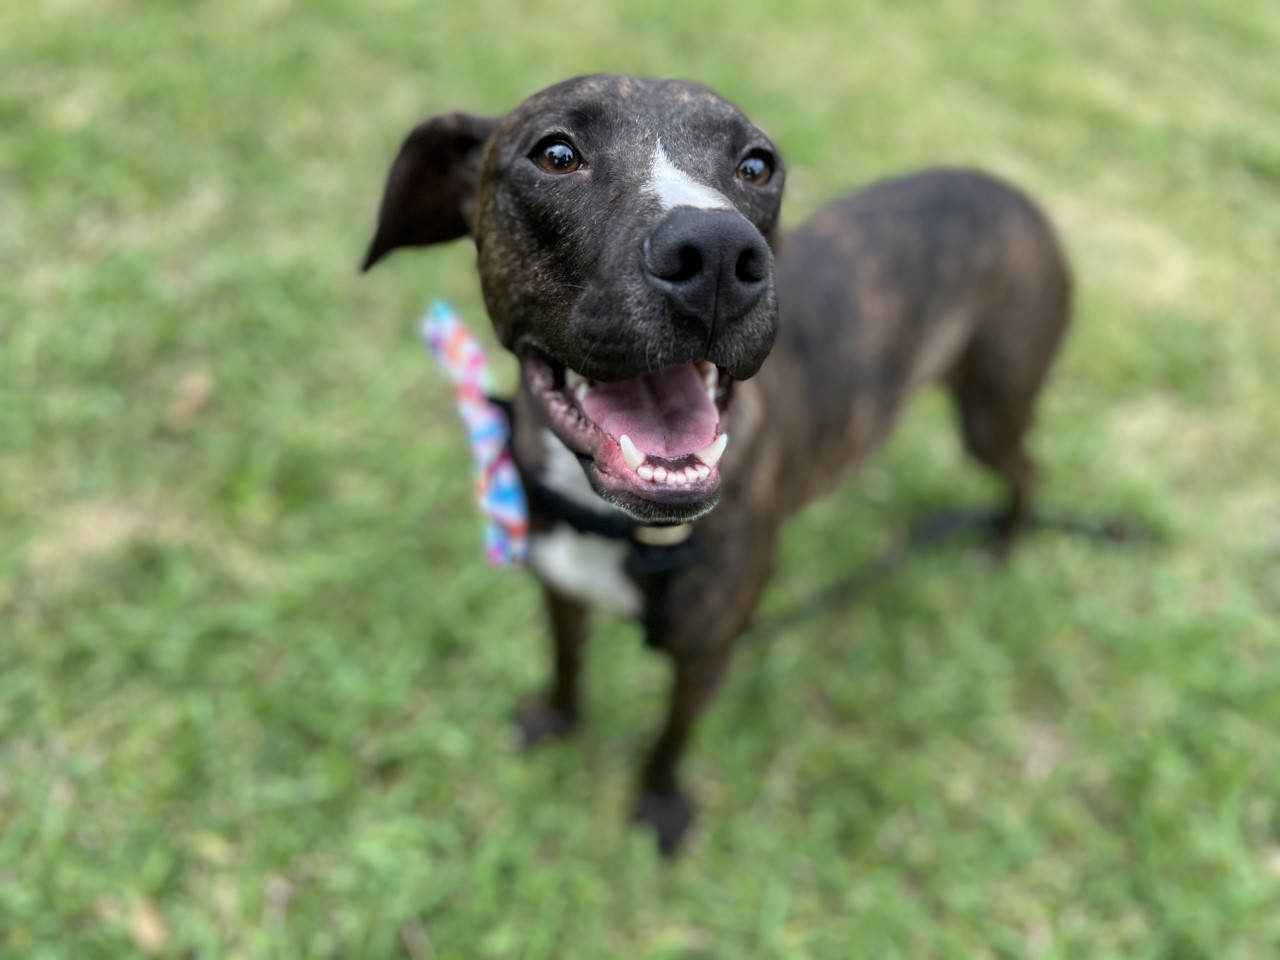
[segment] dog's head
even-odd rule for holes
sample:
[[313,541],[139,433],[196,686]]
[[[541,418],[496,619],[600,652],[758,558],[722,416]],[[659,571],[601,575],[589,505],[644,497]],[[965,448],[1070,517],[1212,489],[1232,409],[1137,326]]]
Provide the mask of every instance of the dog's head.
[[785,175],[775,146],[739,110],[707,89],[683,82],[594,75],[567,81],[535,94],[504,118],[493,120],[457,113],[430,118],[411,131],[391,169],[365,270],[397,247],[438,243],[470,233],[476,243],[483,296],[498,337],[519,358],[525,382],[559,439],[578,456],[595,491],[642,522],[671,523],[694,519],[712,508],[720,494],[718,463],[728,440],[723,428],[735,381],[755,375],[773,344],[777,316],[771,251]]

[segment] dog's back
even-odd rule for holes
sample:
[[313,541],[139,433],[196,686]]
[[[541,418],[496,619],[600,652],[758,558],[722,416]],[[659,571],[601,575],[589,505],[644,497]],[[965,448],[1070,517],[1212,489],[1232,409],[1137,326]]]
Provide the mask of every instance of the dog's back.
[[776,463],[805,463],[808,480],[799,490],[792,483],[793,509],[829,490],[884,440],[909,394],[926,382],[944,380],[955,397],[970,451],[1024,494],[1030,468],[1020,444],[1037,394],[1069,318],[1071,277],[1050,223],[1025,195],[986,174],[942,168],[879,183],[830,203],[785,238],[776,263],[780,316],[777,348],[757,379],[769,411],[792,408],[788,430],[774,435]]

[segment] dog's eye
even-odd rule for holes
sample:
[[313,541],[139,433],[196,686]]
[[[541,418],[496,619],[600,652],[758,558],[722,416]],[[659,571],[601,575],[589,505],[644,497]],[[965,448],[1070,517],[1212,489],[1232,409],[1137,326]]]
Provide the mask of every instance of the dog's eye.
[[742,160],[737,169],[737,175],[740,179],[753,186],[761,186],[769,182],[773,173],[773,165],[772,158],[764,151],[758,150],[752,152]]
[[581,160],[573,147],[563,140],[551,140],[539,145],[534,151],[533,158],[544,171],[555,174],[565,174],[575,172],[581,165]]

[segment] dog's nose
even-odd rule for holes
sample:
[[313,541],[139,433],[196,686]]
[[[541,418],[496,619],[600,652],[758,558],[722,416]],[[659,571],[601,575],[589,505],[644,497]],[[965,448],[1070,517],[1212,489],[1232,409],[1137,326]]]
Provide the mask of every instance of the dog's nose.
[[740,214],[732,211],[680,207],[662,220],[646,239],[642,250],[647,281],[662,292],[677,314],[699,320],[711,331],[719,324],[741,318],[756,304],[767,288],[771,265],[770,251],[760,232]]

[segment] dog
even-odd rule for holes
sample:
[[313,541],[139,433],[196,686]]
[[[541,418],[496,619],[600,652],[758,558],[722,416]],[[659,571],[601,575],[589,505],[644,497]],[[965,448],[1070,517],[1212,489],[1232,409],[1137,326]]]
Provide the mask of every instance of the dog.
[[872,185],[824,207],[780,242],[779,215],[786,173],[778,148],[741,111],[705,87],[681,81],[598,75],[570,79],[535,94],[501,119],[455,112],[429,118],[410,131],[390,169],[364,271],[398,248],[473,238],[484,302],[498,339],[519,361],[521,375],[512,410],[512,452],[530,501],[530,566],[544,586],[555,664],[549,687],[516,715],[525,744],[568,734],[580,719],[580,666],[591,607],[609,609],[640,621],[648,644],[671,659],[673,683],[666,719],[643,765],[634,816],[654,828],[661,853],[675,854],[693,819],[694,807],[677,774],[681,757],[771,576],[780,531],[787,517],[849,476],[884,441],[908,397],[928,382],[942,383],[954,399],[966,449],[1008,485],[997,541],[1006,550],[1026,519],[1034,469],[1024,445],[1035,404],[1069,320],[1072,277],[1046,216],[1020,191],[975,170],[934,169]]

